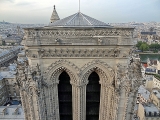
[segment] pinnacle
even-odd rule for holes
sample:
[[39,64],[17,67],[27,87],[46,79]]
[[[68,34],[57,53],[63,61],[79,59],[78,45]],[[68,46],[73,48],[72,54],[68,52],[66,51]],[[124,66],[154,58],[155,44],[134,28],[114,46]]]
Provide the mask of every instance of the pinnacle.
[[60,20],[60,19],[56,11],[55,4],[54,7],[50,20],[50,23],[52,23],[58,20]]

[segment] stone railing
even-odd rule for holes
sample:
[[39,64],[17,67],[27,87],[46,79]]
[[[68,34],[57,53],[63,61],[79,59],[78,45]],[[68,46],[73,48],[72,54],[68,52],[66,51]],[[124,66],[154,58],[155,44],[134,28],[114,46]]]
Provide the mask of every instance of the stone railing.
[[40,29],[25,29],[25,33],[26,45],[48,45],[52,44],[57,45],[67,45],[65,44],[74,45],[115,45],[133,45],[133,39],[132,41],[133,35],[133,28],[116,28],[92,29],[65,29],[67,28],[61,29],[44,29],[38,28]]
[[44,36],[51,37],[53,36],[62,37],[79,36],[90,36],[88,37],[95,36],[129,36],[133,35],[133,28],[109,28],[105,29],[107,28],[97,29],[67,29],[63,28],[65,29],[58,29],[60,30],[54,29],[25,29],[25,35],[29,37],[39,36],[42,37],[46,37]]

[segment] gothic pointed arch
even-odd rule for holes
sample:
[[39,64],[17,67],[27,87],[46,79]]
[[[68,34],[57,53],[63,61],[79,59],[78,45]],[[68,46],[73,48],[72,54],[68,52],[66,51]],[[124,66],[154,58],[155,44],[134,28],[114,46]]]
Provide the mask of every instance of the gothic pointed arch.
[[[90,81],[89,79],[90,75],[94,72],[99,76],[99,83],[96,84],[100,84],[100,93],[99,97],[100,97],[99,105],[99,109],[97,108],[95,108],[99,110],[99,115],[98,113],[97,119],[101,120],[112,119],[114,120],[115,118],[116,110],[115,112],[117,105],[116,96],[114,84],[115,80],[114,81],[115,76],[114,71],[108,64],[102,61],[98,60],[94,60],[94,61],[88,63],[80,70],[82,70],[81,73],[82,77],[81,78],[81,84],[85,84],[88,85]],[[87,102],[86,100],[86,104],[89,104]],[[89,105],[85,105],[87,106]]]
[[[61,91],[60,87],[65,87],[67,86],[63,86],[63,84],[71,87],[69,89],[72,91],[69,91],[69,93],[71,97],[70,105],[69,107],[65,107],[65,109],[71,109],[70,116],[68,117],[72,118],[73,114],[72,109],[73,102],[72,104],[72,98],[75,98],[73,93],[72,95],[72,92],[73,86],[77,84],[78,77],[77,74],[79,72],[79,68],[72,63],[72,62],[65,60],[59,60],[50,65],[46,71],[45,70],[44,77],[44,83],[45,81],[47,85],[43,89],[43,97],[45,100],[43,104],[46,110],[46,112],[44,116],[51,116],[51,119],[56,120],[58,120],[62,118],[66,118],[64,114],[62,113],[64,112],[63,109],[66,104],[66,101],[63,101],[62,97],[66,97],[66,96],[65,92]],[[64,80],[62,79],[66,79],[67,83],[68,84],[60,83]],[[62,78],[65,76],[66,76],[66,78]],[[62,96],[59,95],[61,94]],[[48,96],[50,97],[45,97]],[[55,115],[56,113],[56,117]]]
[[98,60],[93,60],[93,61],[88,63],[82,67],[81,72],[81,76],[82,74],[81,81],[83,85],[83,82],[86,83],[88,82],[87,78],[88,78],[90,74],[94,71],[99,75],[100,79],[100,83],[109,84],[107,85],[115,83],[114,82],[114,77],[115,73],[114,75],[114,70],[106,63],[102,61]]
[[71,80],[72,85],[73,84],[76,84],[78,78],[77,73],[80,71],[78,67],[73,63],[69,61],[65,60],[61,60],[57,61],[51,64],[47,69],[44,74],[46,81],[49,82],[52,80],[53,85],[54,83],[58,83],[58,81],[57,81],[60,74],[64,71],[66,71],[66,72],[69,76]]

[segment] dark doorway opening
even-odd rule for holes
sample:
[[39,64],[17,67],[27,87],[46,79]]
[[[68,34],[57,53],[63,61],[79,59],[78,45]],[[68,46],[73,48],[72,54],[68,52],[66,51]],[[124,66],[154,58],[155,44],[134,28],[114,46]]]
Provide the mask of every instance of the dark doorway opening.
[[87,84],[86,93],[86,120],[99,120],[99,112],[100,96],[100,87],[101,87],[99,83],[99,77],[97,73],[96,72],[92,72],[89,77],[89,79],[88,77],[89,83]]
[[58,90],[59,106],[59,108],[60,120],[72,120],[72,87],[70,83],[70,78],[68,74],[65,71],[61,73],[59,77],[60,82],[59,80]]

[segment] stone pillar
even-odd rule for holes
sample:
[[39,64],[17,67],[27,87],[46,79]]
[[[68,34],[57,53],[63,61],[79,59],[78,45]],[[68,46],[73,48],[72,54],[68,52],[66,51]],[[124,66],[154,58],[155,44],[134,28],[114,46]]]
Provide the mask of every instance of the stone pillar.
[[73,108],[72,106],[73,110],[72,108],[73,116],[73,120],[86,120],[86,85],[82,86],[80,86],[72,85],[72,104]]
[[[47,119],[52,119],[52,113],[51,108],[53,103],[51,102],[53,102],[51,98],[51,93],[50,95],[51,91],[50,92],[51,88],[52,85],[49,85],[48,88],[47,87],[45,91],[46,99],[47,113]],[[53,93],[52,92],[52,94],[53,94]]]
[[41,120],[46,120],[47,119],[46,112],[46,108],[47,110],[46,106],[45,95],[45,91],[46,87],[43,86],[40,93],[40,106],[41,104],[40,109],[40,114],[41,112],[40,116]]
[[[27,107],[28,105],[27,98],[25,98],[26,96],[23,90],[20,90],[20,94],[21,98],[22,106],[24,110],[25,120],[30,120],[29,117],[30,113],[29,112],[29,108]],[[28,108],[28,109],[27,110],[27,108]]]
[[27,95],[29,102],[29,106],[30,112],[31,120],[40,120],[39,117],[40,119],[39,115],[38,102],[38,98],[37,93],[34,88],[31,88],[29,94],[30,95]]
[[111,120],[115,120],[116,116],[116,111],[115,113],[116,109],[116,103],[117,105],[116,101],[115,97],[116,99],[115,90],[113,86],[110,86],[110,96],[109,107],[110,105],[109,110],[110,108],[109,115],[109,119]]
[[28,95],[28,99],[29,103],[30,114],[31,120],[34,120],[35,119],[34,115],[34,111],[33,106],[34,108],[32,101],[32,95]]
[[114,92],[114,88],[110,85],[103,85],[102,83],[101,87],[101,91],[100,104],[99,119],[100,120],[108,120],[112,119],[110,120],[115,120],[115,116],[114,118],[115,114],[116,114],[114,108],[115,110],[115,101],[114,103],[115,99]]
[[39,104],[39,97],[36,90],[35,92],[34,90],[34,93],[32,97],[32,99],[34,107],[34,112],[36,120],[40,120],[40,116],[39,113],[40,115]]
[[52,84],[48,86],[49,102],[49,107],[48,112],[49,116],[48,114],[48,119],[52,119],[55,120],[55,113],[54,115],[55,111],[55,108],[54,110],[55,106],[55,99],[52,97],[55,95],[53,86],[55,85]]
[[53,85],[52,90],[53,91],[52,98],[54,98],[53,102],[54,101],[53,105],[54,105],[53,109],[54,107],[53,112],[54,116],[55,115],[53,120],[59,120],[60,119],[59,114],[59,107],[58,94],[58,87],[59,81]]
[[127,107],[128,99],[128,95],[129,91],[128,90],[127,91],[128,87],[121,87],[120,92],[119,100],[118,107],[117,120],[125,120],[126,111]]
[[24,95],[26,107],[27,111],[26,110],[27,114],[26,114],[28,119],[26,120],[31,120],[31,114],[29,100],[29,96],[24,90]]
[[48,87],[44,87],[43,90],[43,95],[41,97],[41,120],[47,120],[47,119],[51,120],[49,119],[54,120],[59,120],[59,108],[58,93],[58,83],[56,83],[48,85]]
[[47,110],[48,116],[47,118],[54,120],[59,120],[59,108],[58,93],[58,83],[60,82],[55,83],[50,85],[49,85],[48,89],[47,93],[48,92],[49,99],[47,99],[46,104],[48,101],[48,106]]
[[100,98],[100,102],[99,115],[99,120],[106,120],[106,112],[105,112],[107,108],[108,103],[107,105],[108,98],[108,94],[105,93],[108,91],[108,87],[104,86],[106,85],[101,84],[101,91],[100,95],[101,93]]

